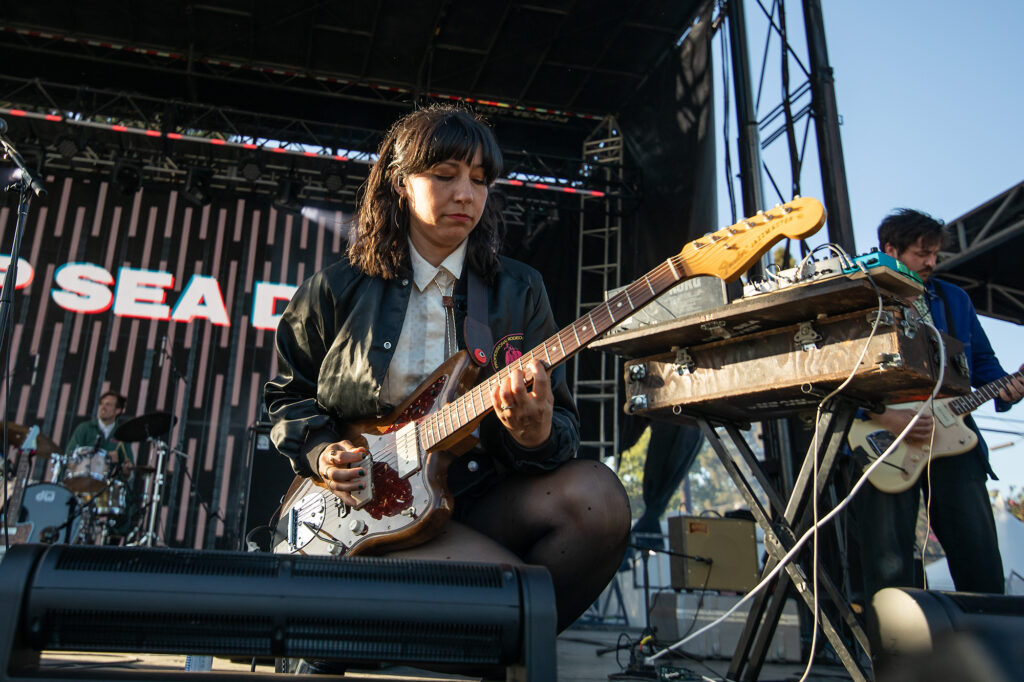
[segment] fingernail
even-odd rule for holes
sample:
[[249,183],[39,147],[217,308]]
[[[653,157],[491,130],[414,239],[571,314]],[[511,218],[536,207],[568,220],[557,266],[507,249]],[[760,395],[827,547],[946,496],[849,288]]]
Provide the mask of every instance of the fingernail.
[[361,483],[358,485],[358,489],[360,490],[364,490],[365,488],[365,484]]
[[366,473],[365,469],[360,469],[358,473],[359,476],[365,476],[366,474]]

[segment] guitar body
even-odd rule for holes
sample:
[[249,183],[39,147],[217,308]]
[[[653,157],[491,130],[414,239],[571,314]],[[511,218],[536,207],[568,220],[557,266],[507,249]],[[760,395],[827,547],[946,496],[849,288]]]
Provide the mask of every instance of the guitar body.
[[422,449],[418,432],[425,417],[434,413],[470,388],[479,370],[464,351],[453,356],[421,384],[411,396],[382,421],[354,426],[347,439],[368,449],[369,457],[360,464],[370,473],[367,490],[357,496],[361,503],[354,507],[345,504],[334,493],[312,478],[297,477],[286,494],[277,523],[273,552],[278,553],[344,556],[385,552],[421,544],[436,535],[452,515],[452,497],[447,486],[447,471],[453,459],[476,444],[471,435],[480,419],[468,423],[429,451]]
[[[897,493],[905,491],[912,487],[928,464],[930,451],[933,458],[952,456],[968,452],[978,444],[978,436],[965,424],[965,414],[957,414],[949,408],[954,397],[933,401],[934,438],[926,441],[903,441],[869,476],[869,481],[879,490],[889,493]],[[855,421],[850,429],[848,439],[852,449],[863,448],[871,462],[883,453],[895,439],[895,435],[887,431],[873,420]],[[920,409],[922,402],[891,405],[893,409]]]

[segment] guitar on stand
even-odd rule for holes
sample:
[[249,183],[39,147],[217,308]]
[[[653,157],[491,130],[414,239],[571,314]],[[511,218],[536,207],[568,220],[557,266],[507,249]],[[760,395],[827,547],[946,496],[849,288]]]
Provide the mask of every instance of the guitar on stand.
[[[41,542],[49,544],[56,542],[70,542],[77,536],[80,526],[77,501],[74,495],[63,486],[50,482],[29,484],[33,457],[49,458],[51,462],[60,457],[55,442],[40,433],[38,426],[27,427],[11,423],[3,423],[0,427],[7,430],[10,443],[19,448],[18,464],[12,493],[4,517],[4,535],[10,544],[29,542]],[[6,543],[0,541],[0,554],[6,550]]]
[[[893,494],[905,491],[914,485],[931,459],[959,455],[970,451],[979,444],[977,434],[966,425],[965,417],[986,402],[998,396],[999,391],[1015,378],[1024,378],[1024,372],[1018,371],[983,386],[968,395],[934,400],[932,406],[934,438],[922,441],[904,440],[869,476],[869,480],[878,490]],[[851,426],[848,439],[852,449],[862,448],[870,460],[868,465],[880,456],[895,441],[895,435],[884,429],[876,420],[856,420]],[[922,402],[891,404],[889,408],[919,410]]]
[[18,467],[16,472],[14,489],[4,516],[8,536],[10,544],[16,544],[30,542],[34,525],[33,520],[27,517],[24,523],[20,521],[24,491],[27,486],[31,457],[35,454],[37,437],[40,431],[38,426],[32,426],[24,436],[19,449]]

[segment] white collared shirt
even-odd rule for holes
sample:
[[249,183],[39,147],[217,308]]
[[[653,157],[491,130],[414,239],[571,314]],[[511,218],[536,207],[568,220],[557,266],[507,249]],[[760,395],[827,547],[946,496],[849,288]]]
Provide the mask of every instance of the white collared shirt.
[[116,419],[108,424],[97,418],[97,423],[99,428],[103,434],[105,439],[108,441],[116,423]]
[[437,268],[420,256],[410,240],[409,245],[413,274],[413,287],[401,332],[381,390],[382,405],[394,406],[404,401],[421,382],[446,360],[446,326],[452,348],[449,355],[455,352],[454,323],[447,319],[443,303],[443,295],[451,295],[456,281],[460,278],[464,265],[467,242],[463,241]]

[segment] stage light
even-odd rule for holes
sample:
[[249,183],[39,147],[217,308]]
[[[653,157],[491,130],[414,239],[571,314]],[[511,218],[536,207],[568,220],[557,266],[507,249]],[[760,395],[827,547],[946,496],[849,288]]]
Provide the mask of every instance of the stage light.
[[258,157],[254,156],[250,156],[242,161],[239,168],[242,177],[251,182],[257,181],[262,175],[263,169]]
[[302,186],[301,179],[288,177],[279,180],[278,185],[278,192],[273,201],[273,207],[286,211],[301,213],[303,206],[299,196]]
[[69,134],[63,134],[54,141],[55,148],[62,158],[69,160],[78,155],[83,149],[81,143]]
[[340,192],[344,186],[344,177],[342,169],[332,168],[323,172],[323,181],[325,189],[329,192],[334,193]]
[[112,182],[119,190],[123,195],[134,195],[142,186],[142,168],[136,161],[129,159],[119,159],[115,164],[112,174]]
[[188,170],[185,186],[182,192],[183,198],[192,203],[202,206],[208,205],[213,200],[213,193],[211,188],[213,177],[213,170],[206,168],[193,167]]

